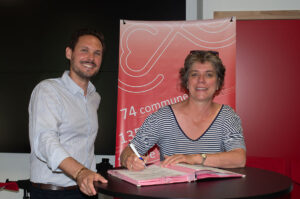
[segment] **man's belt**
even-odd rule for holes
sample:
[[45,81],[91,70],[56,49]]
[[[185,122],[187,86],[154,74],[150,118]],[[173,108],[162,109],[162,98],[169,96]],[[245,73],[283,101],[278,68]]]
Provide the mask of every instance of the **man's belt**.
[[58,186],[50,184],[35,183],[31,182],[32,186],[40,189],[47,190],[73,190],[78,188],[78,186],[77,185],[65,187]]

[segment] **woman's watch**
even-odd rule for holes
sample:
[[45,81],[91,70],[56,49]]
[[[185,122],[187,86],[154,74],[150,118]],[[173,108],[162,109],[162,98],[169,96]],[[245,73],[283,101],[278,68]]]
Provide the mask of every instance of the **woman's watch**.
[[204,153],[201,154],[202,160],[201,165],[204,166],[204,163],[207,157],[208,156]]

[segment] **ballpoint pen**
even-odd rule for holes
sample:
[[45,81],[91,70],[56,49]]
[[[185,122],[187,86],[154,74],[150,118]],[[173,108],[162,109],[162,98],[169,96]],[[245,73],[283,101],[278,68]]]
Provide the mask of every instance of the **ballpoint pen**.
[[146,165],[144,160],[137,151],[135,147],[131,142],[129,145],[133,152],[137,155],[139,159],[143,161],[144,163],[145,169],[146,167]]

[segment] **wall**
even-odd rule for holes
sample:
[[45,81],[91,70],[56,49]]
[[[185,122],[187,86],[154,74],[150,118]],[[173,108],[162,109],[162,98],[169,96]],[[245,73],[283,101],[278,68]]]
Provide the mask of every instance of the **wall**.
[[298,125],[299,126],[300,97],[298,76],[300,72],[299,63],[300,39],[299,40],[300,28],[300,20],[247,20],[245,21],[237,21],[237,58],[236,62],[237,72],[236,76],[237,84],[236,92],[237,106],[237,111],[242,119],[247,148],[247,152],[248,156],[268,157],[281,157],[287,159],[300,158],[300,150],[299,141],[300,137]]
[[214,11],[248,11],[275,10],[300,10],[300,1],[298,0],[245,0],[203,0],[203,15],[202,17],[198,17],[198,19],[212,19]]
[[186,0],[186,20],[193,20],[202,19],[203,12],[202,9],[203,0]]
[[87,3],[70,0],[57,1],[47,0],[14,0],[12,1],[0,1],[0,22],[1,26],[0,37],[0,52],[1,56],[0,63],[0,89],[4,94],[0,99],[0,130],[1,134],[0,145],[0,152],[15,153],[30,153],[30,148],[28,139],[28,105],[31,93],[38,82],[48,78],[61,77],[64,70],[68,69],[68,62],[64,55],[66,46],[73,31],[83,27],[92,27],[101,30],[105,37],[106,48],[99,73],[91,79],[102,98],[98,112],[100,135],[96,137],[95,153],[99,155],[115,155],[115,142],[117,103],[118,61],[119,46],[118,42],[120,19],[137,20],[185,20],[185,0],[177,0],[175,4],[171,4],[172,0],[144,2],[142,3],[138,0],[127,2],[122,1],[117,4],[95,0],[91,0]]

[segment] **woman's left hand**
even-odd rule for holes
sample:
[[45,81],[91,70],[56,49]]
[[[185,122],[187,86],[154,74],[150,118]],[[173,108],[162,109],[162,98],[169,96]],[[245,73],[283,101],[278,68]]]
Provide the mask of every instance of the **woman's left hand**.
[[201,161],[201,157],[199,157],[199,154],[175,154],[171,156],[165,156],[164,155],[165,159],[162,163],[161,166],[164,167],[171,165],[173,165],[179,163],[196,164],[199,162],[197,160],[200,158]]

